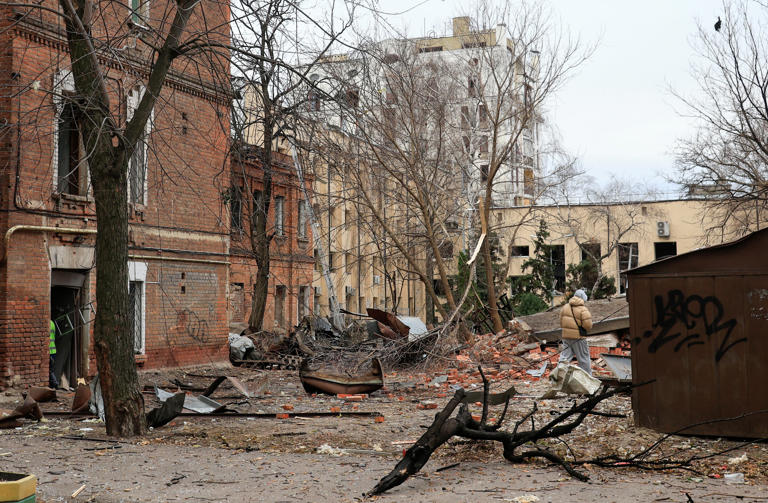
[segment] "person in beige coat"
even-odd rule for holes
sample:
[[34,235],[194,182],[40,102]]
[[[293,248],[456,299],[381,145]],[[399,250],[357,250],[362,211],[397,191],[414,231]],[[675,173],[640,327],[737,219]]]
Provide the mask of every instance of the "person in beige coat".
[[591,376],[592,374],[590,352],[586,338],[580,335],[578,326],[588,331],[592,328],[592,321],[591,314],[585,304],[587,297],[585,290],[579,289],[574,294],[566,305],[560,311],[560,321],[562,332],[562,341],[559,362],[569,363],[575,355],[579,366]]

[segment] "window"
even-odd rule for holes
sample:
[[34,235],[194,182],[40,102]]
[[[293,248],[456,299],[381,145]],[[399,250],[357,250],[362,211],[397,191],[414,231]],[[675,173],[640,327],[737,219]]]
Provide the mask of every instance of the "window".
[[488,153],[488,137],[484,135],[480,137],[479,146],[479,153],[482,154],[487,155]]
[[477,95],[477,88],[475,79],[473,77],[469,77],[468,80],[468,96],[471,97],[476,97]]
[[55,177],[53,189],[59,193],[82,196],[86,196],[88,192],[89,179],[88,168],[84,153],[83,140],[78,126],[79,110],[74,101],[75,91],[74,81],[71,72],[67,70],[61,70],[55,75],[53,100],[55,117],[54,121],[54,151],[53,160]]
[[275,287],[275,301],[274,318],[274,322],[276,326],[281,328],[285,326],[285,318],[284,313],[286,294],[286,287],[283,285],[279,285]]
[[487,106],[483,104],[482,103],[479,107],[479,118],[481,127],[487,127],[488,125],[489,116]]
[[561,291],[563,291],[565,286],[565,245],[545,245],[544,250],[549,261],[553,268],[555,282],[554,289]]
[[515,245],[510,245],[509,250],[509,255],[513,257],[527,257],[530,255],[529,246]]
[[146,294],[145,290],[147,266],[146,263],[138,262],[128,262],[129,276],[129,304],[131,324],[130,330],[132,335],[134,351],[135,354],[145,354],[145,316],[146,306],[145,302]]
[[136,24],[142,26],[147,26],[149,18],[149,0],[130,0],[132,12],[131,13],[131,21]]
[[309,111],[321,111],[321,100],[320,96],[319,91],[315,89],[311,89],[308,93],[307,102],[307,106]]
[[524,171],[524,191],[525,195],[530,195],[531,197],[534,193],[534,174],[532,169],[525,168]]
[[439,52],[443,51],[443,46],[433,46],[431,47],[427,47],[419,48],[419,53]]
[[439,245],[439,251],[441,258],[445,259],[449,259],[453,258],[454,252],[453,243],[450,241],[446,241]]
[[480,166],[481,182],[485,182],[488,180],[489,170],[489,166],[488,164],[484,164]]
[[275,234],[278,236],[284,236],[284,206],[285,198],[282,196],[276,196],[275,199]]
[[586,243],[581,246],[581,261],[589,264],[582,274],[582,278],[585,284],[580,286],[594,285],[598,278],[598,262],[600,261],[601,251],[600,243]]
[[619,281],[620,293],[625,293],[628,283],[626,272],[628,270],[637,267],[639,263],[638,243],[634,242],[635,243],[619,243],[618,247],[619,269],[620,278]]
[[84,157],[84,150],[81,136],[78,125],[79,111],[77,106],[70,101],[65,101],[59,108],[57,124],[57,188],[60,193],[75,195],[86,195],[88,179],[87,166]]
[[345,272],[349,274],[353,273],[353,267],[355,259],[354,260],[354,255],[350,253],[346,253],[345,256]]
[[242,193],[239,187],[231,187],[229,196],[230,216],[230,231],[236,233],[241,233],[243,229],[242,226]]
[[319,253],[320,252],[316,249],[313,250],[314,264],[315,271],[322,272],[322,266],[320,260]]
[[464,146],[465,151],[468,155],[471,151],[470,146],[471,148],[470,139],[468,136],[463,136],[462,139]]
[[669,242],[655,242],[654,245],[655,256],[655,260],[659,260],[666,257],[673,256],[677,255],[676,242],[671,241]]
[[310,287],[306,286],[299,286],[299,294],[297,310],[298,318],[298,322],[301,322],[305,316],[309,316],[309,307]]
[[298,239],[307,239],[307,220],[308,216],[309,208],[308,204],[306,200],[300,200],[298,207]]
[[[128,173],[128,181],[129,203],[137,204],[146,205],[147,181],[147,143],[149,134],[151,130],[152,117],[150,117],[139,137],[129,160]],[[143,86],[136,86],[128,91],[127,98],[127,120],[130,121],[133,117],[134,113],[138,107],[144,92]]]
[[470,114],[469,107],[467,106],[461,106],[461,127],[464,129],[468,129],[475,126],[475,120],[474,113]]

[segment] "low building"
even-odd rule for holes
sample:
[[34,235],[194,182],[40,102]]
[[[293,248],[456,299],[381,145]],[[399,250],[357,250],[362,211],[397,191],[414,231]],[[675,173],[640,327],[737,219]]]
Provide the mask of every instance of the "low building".
[[566,281],[566,268],[587,259],[600,259],[602,274],[615,278],[617,291],[622,294],[626,289],[626,271],[666,257],[694,250],[704,246],[706,235],[702,218],[707,202],[702,199],[643,201],[619,203],[562,205],[541,205],[492,209],[490,224],[498,240],[502,256],[506,257],[509,267],[507,276],[523,275],[522,264],[534,254],[536,236],[541,220],[545,222],[550,236],[544,241],[549,250],[555,273],[554,290],[562,292]]

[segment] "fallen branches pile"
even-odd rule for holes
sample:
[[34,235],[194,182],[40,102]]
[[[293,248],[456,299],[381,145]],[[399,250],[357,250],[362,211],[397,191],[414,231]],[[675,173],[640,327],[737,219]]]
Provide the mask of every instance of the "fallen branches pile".
[[[549,450],[536,446],[535,442],[548,438],[555,438],[569,433],[579,426],[599,403],[617,394],[628,391],[632,386],[619,387],[608,390],[604,389],[599,393],[575,404],[571,408],[537,428],[534,419],[536,407],[516,422],[512,431],[501,430],[509,405],[509,401],[515,393],[513,386],[503,393],[494,395],[489,394],[489,383],[480,367],[484,387],[482,392],[467,392],[460,388],[443,410],[437,414],[433,423],[428,429],[405,454],[392,471],[380,480],[367,496],[377,495],[401,484],[423,467],[437,448],[455,436],[472,440],[487,440],[501,442],[504,448],[503,455],[509,462],[518,463],[531,458],[544,458],[563,467],[574,478],[585,481],[588,477],[574,469],[572,465],[560,456]],[[504,411],[494,424],[488,424],[488,407],[504,403]],[[482,414],[478,422],[469,411],[468,404],[482,399]],[[530,421],[530,429],[521,431],[520,427]],[[458,414],[453,415],[458,406]]]

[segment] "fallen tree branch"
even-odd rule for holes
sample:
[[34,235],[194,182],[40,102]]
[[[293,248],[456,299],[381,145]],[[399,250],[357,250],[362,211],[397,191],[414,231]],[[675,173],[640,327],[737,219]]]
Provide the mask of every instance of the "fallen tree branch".
[[[380,480],[367,496],[377,495],[401,484],[421,469],[427,462],[434,451],[454,436],[474,440],[488,440],[500,442],[504,446],[503,456],[510,462],[519,463],[531,458],[544,458],[555,464],[562,466],[567,473],[578,480],[587,481],[588,477],[575,469],[572,464],[553,452],[540,448],[536,448],[518,452],[519,448],[546,438],[556,438],[571,432],[580,425],[599,403],[619,393],[625,392],[634,386],[629,385],[608,390],[604,387],[600,393],[574,405],[539,428],[534,427],[533,417],[537,409],[535,403],[533,410],[517,421],[512,432],[501,431],[500,427],[511,399],[515,392],[513,387],[505,393],[489,395],[489,383],[481,368],[480,372],[484,384],[482,392],[466,393],[463,389],[459,389],[443,410],[436,415],[433,423],[427,430],[405,454],[392,471]],[[504,414],[494,425],[487,425],[488,405],[497,405],[500,398],[504,399]],[[470,397],[475,398],[478,393],[482,394],[482,413],[480,422],[474,420],[469,410]],[[520,426],[531,419],[531,430],[519,431]],[[452,417],[457,407],[459,411]]]

